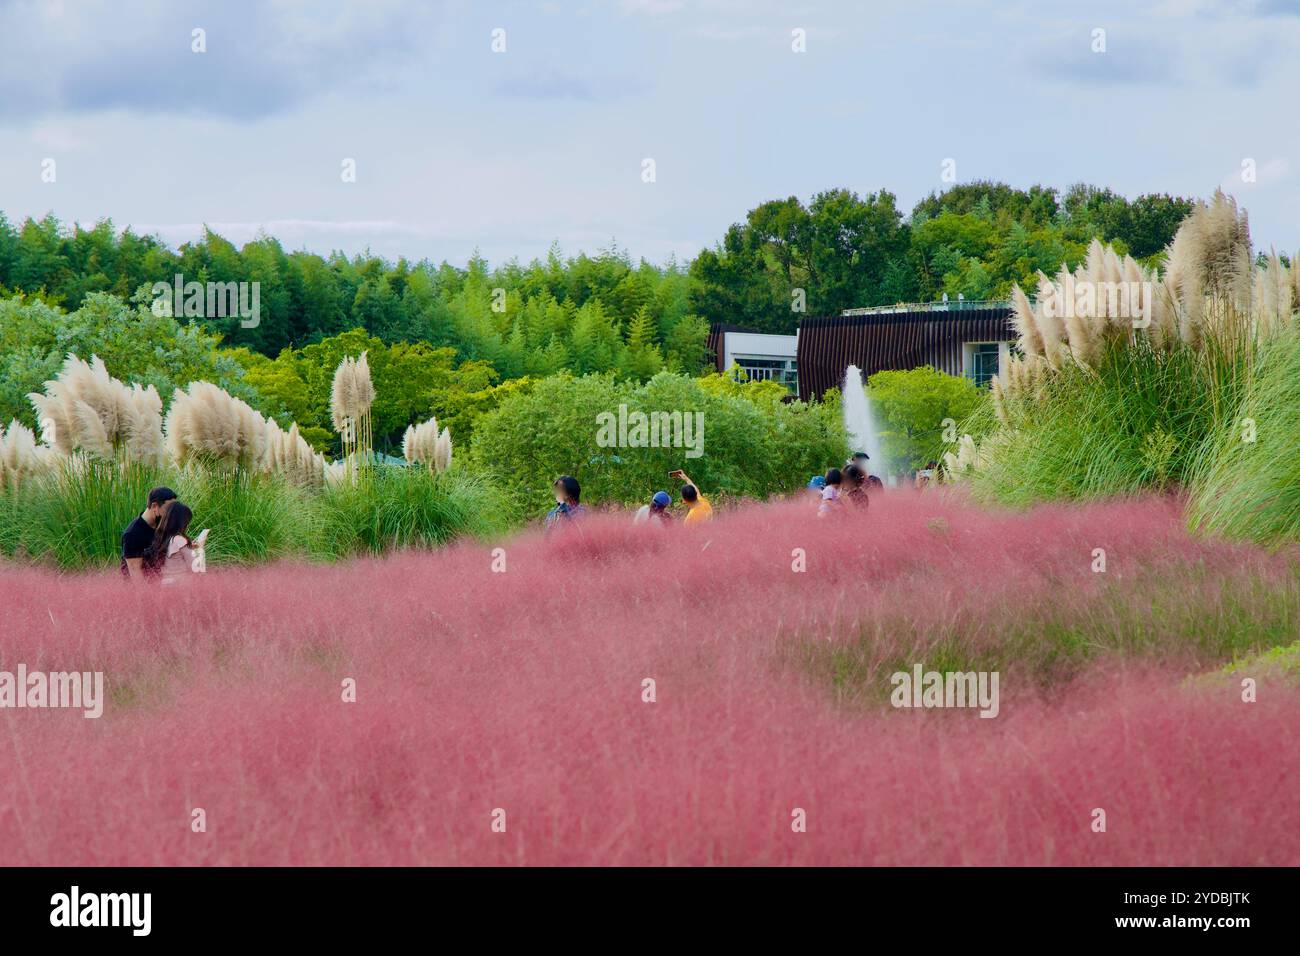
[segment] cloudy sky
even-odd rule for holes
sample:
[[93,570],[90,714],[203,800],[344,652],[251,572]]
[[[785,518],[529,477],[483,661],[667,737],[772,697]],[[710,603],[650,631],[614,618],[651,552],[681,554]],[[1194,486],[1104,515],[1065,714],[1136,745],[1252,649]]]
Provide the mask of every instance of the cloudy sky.
[[[267,0],[0,0],[0,208],[13,220],[47,213],[87,223],[106,217],[179,245],[208,224],[238,243],[264,229],[292,248],[428,257],[460,264],[476,249],[493,261],[540,255],[556,240],[567,254],[617,244],[654,262],[692,257],[760,201],[835,187],[894,191],[905,209],[936,188],[949,158],[959,181],[992,178],[1022,187],[1092,181],[1131,196],[1152,191],[1205,196],[1222,184],[1248,209],[1257,246],[1300,249],[1300,0],[954,0],[775,2],[764,0],[477,0]],[[341,181],[344,160],[356,160],[356,182]],[[194,30],[205,31],[206,53],[192,52]],[[805,31],[806,53],[792,50],[794,30]],[[42,182],[43,162],[54,159],[55,182]],[[646,158],[655,160],[655,182],[642,182]],[[497,29],[504,30],[505,52],[492,51]]]

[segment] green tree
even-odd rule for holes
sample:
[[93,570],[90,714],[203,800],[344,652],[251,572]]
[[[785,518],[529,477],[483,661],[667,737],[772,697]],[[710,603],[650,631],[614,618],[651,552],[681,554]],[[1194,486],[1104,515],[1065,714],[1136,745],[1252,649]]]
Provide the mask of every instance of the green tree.
[[948,375],[928,365],[905,371],[883,371],[871,376],[867,384],[872,403],[885,427],[881,434],[886,456],[892,464],[912,469],[923,468],[928,462],[941,460],[944,451],[951,450],[945,438],[945,420],[951,422],[949,435],[987,399],[987,394],[964,377]]
[[17,295],[0,301],[0,418],[6,422],[15,417],[33,428],[36,424],[26,393],[42,390],[43,383],[57,374],[69,352],[88,361],[93,354],[102,358],[109,373],[124,381],[155,386],[166,405],[175,391],[198,379],[212,382],[269,414],[282,411],[277,403],[268,403],[245,379],[245,370],[233,356],[218,349],[219,340],[200,325],[154,314],[143,302],[133,307],[106,293],[90,293],[81,308],[71,312],[42,301],[26,301]]
[[638,380],[647,380],[659,372],[664,366],[664,360],[655,338],[655,323],[648,310],[643,306],[632,319],[622,363],[624,376]]

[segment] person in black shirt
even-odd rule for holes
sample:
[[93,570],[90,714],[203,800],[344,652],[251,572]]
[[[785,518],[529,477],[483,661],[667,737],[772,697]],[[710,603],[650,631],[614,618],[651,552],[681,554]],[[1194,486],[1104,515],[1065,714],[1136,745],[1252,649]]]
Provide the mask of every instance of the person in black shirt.
[[156,487],[149,492],[146,509],[124,530],[121,540],[121,573],[128,578],[143,576],[142,559],[146,550],[153,543],[159,518],[165,505],[178,497],[176,493],[167,487]]

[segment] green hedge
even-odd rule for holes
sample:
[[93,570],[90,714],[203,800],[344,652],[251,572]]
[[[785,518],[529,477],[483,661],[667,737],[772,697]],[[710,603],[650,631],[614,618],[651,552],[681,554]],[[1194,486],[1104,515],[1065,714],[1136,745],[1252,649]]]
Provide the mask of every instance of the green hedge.
[[[472,464],[517,489],[532,512],[549,507],[552,483],[557,476],[570,473],[581,481],[585,502],[642,503],[661,488],[678,497],[679,488],[667,472],[682,468],[698,483],[706,496],[764,497],[801,488],[811,476],[843,463],[849,451],[838,409],[831,406],[780,401],[762,382],[732,387],[716,375],[702,380],[664,371],[640,386],[604,375],[572,376],[565,373],[538,381],[530,392],[509,397],[478,421],[471,449]],[[687,457],[688,447],[664,447],[663,435],[658,446],[602,445],[602,424],[620,415],[620,405],[632,413],[667,412],[703,416],[699,457]]]

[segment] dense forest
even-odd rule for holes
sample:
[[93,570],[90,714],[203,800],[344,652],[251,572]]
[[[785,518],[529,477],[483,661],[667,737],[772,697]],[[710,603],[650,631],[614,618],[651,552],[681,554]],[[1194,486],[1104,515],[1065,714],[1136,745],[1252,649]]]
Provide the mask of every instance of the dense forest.
[[[1129,200],[1103,189],[1076,185],[1060,197],[1054,189],[973,182],[926,197],[905,216],[888,191],[861,197],[847,189],[763,203],[689,264],[635,262],[617,247],[567,258],[554,246],[544,260],[490,265],[477,255],[462,268],[445,263],[284,250],[276,239],[265,235],[238,248],[212,231],[177,249],[104,220],[90,227],[63,225],[52,215],[14,225],[0,213],[0,421],[32,419],[26,395],[56,373],[68,352],[102,357],[113,375],[157,387],[164,400],[193,379],[212,381],[286,425],[295,421],[316,448],[333,448],[328,409],[330,377],[342,356],[367,350],[380,396],[374,412],[377,448],[393,450],[407,424],[433,414],[465,442],[481,417],[552,376],[599,374],[634,387],[664,370],[694,376],[708,368],[707,335],[711,322],[728,322],[776,332],[792,332],[805,315],[828,314],[846,308],[965,295],[967,299],[1003,298],[1013,282],[1028,283],[1037,271],[1078,264],[1094,236],[1147,261],[1157,257],[1194,201],[1157,194]],[[151,286],[180,274],[186,281],[259,283],[260,322],[245,329],[236,318],[161,316],[152,308]]]
[[0,289],[26,292],[73,312],[95,291],[144,302],[148,286],[181,273],[186,281],[259,282],[261,322],[245,330],[234,319],[203,319],[226,343],[271,357],[359,327],[386,343],[421,341],[455,350],[458,359],[488,361],[503,379],[559,371],[610,371],[643,380],[662,368],[692,372],[703,365],[708,324],[726,322],[791,333],[804,315],[829,315],[845,308],[937,299],[944,293],[978,299],[1006,297],[1013,282],[1029,283],[1037,269],[1053,271],[1064,261],[1075,265],[1094,236],[1145,261],[1160,253],[1193,200],[1148,194],[1131,201],[1106,189],[1077,184],[1062,195],[1038,185],[1022,191],[999,183],[970,183],[928,196],[905,215],[888,191],[861,196],[844,188],[821,192],[806,204],[794,197],[762,203],[689,265],[636,263],[617,248],[566,258],[554,246],[543,262],[490,264],[474,256],[463,269],[449,264],[285,250],[274,237],[262,237],[238,247],[211,231],[177,249],[104,220],[91,227],[65,226],[52,215],[15,225],[0,213]]
[[802,317],[792,306],[800,289],[809,315],[828,315],[848,308],[937,300],[944,294],[973,300],[1007,298],[1013,282],[1033,291],[1038,269],[1053,275],[1063,262],[1076,266],[1095,237],[1145,262],[1160,254],[1195,201],[1156,193],[1130,201],[1106,189],[1076,184],[1061,197],[1055,189],[1033,186],[1027,192],[996,183],[961,184],[921,200],[906,217],[887,190],[862,197],[843,189],[819,193],[806,206],[794,197],[767,202],[750,211],[745,222],[731,226],[719,246],[701,252],[691,266],[693,311],[711,321],[724,320],[772,332],[792,332]]

